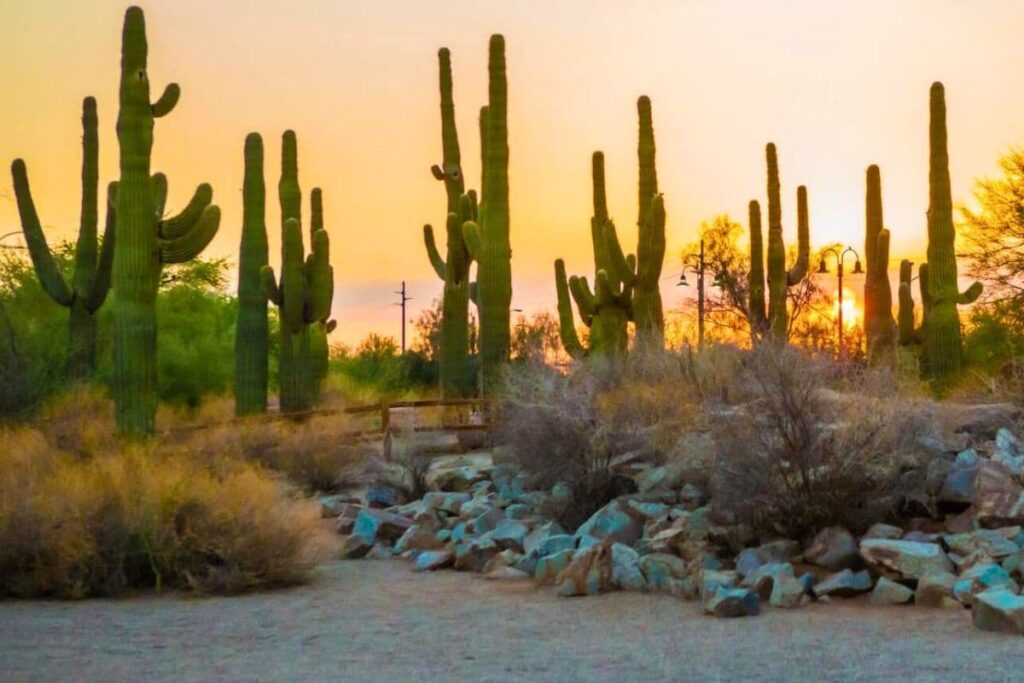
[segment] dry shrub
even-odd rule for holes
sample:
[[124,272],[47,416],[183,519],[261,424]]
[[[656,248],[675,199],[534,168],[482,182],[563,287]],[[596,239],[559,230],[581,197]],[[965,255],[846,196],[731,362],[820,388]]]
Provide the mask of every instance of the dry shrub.
[[40,415],[39,426],[46,436],[58,449],[83,457],[89,457],[112,450],[116,445],[113,402],[95,387],[80,384],[55,397],[44,406]]
[[116,594],[128,588],[167,587],[202,592],[230,593],[287,585],[305,580],[317,559],[313,544],[317,521],[315,506],[294,499],[280,482],[248,463],[222,458],[209,461],[177,454],[159,454],[146,445],[130,445],[88,458],[59,451],[38,432],[22,429],[0,432],[0,593],[17,596],[53,596],[69,598]]
[[890,515],[898,504],[905,480],[902,457],[910,453],[925,425],[911,406],[900,407],[866,397],[845,398],[826,388],[835,372],[835,365],[810,359],[792,348],[763,344],[751,352],[744,365],[753,399],[724,421],[717,435],[717,461],[712,483],[715,513],[765,534],[796,538],[833,524],[843,525],[855,533]]
[[687,365],[689,378],[695,385],[702,400],[709,403],[721,403],[728,404],[730,400],[730,388],[734,386],[741,375],[745,351],[734,345],[723,343],[710,343],[698,352],[688,354]]

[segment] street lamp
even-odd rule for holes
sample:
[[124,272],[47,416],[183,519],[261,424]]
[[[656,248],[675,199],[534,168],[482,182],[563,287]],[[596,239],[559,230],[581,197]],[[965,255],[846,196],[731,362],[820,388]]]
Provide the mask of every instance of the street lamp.
[[818,270],[818,274],[827,274],[828,270],[825,257],[830,253],[836,257],[838,285],[838,354],[841,358],[843,351],[843,291],[844,261],[847,254],[853,254],[855,261],[853,274],[864,274],[858,253],[851,247],[847,247],[841,252],[832,247],[824,249],[821,253],[821,259]]
[[686,275],[688,269],[697,275],[698,301],[698,348],[702,350],[704,343],[705,289],[704,275],[706,266],[704,240],[701,240],[699,253],[694,264],[694,254],[686,255],[683,259],[683,266],[677,286],[689,286]]

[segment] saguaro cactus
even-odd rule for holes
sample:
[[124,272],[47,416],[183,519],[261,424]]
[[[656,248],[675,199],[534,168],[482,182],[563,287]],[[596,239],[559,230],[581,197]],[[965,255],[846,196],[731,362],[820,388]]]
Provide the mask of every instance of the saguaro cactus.
[[[914,301],[911,289],[912,277],[912,263],[908,260],[902,260],[899,273],[898,306],[898,340],[901,346],[916,346],[922,343],[930,314],[932,301],[929,289],[928,263],[922,263],[919,268],[919,288],[922,301],[922,319],[919,327],[915,327]],[[927,365],[923,356],[921,360],[922,368]]]
[[895,335],[895,324],[892,313],[892,292],[888,274],[890,232],[884,228],[880,173],[878,165],[870,165],[866,172],[865,260],[866,264],[866,274],[864,288],[864,317],[869,359],[873,362],[880,360],[891,350]]
[[115,241],[113,228],[114,212],[111,205],[117,185],[113,182],[108,189],[106,222],[101,251],[97,244],[98,144],[96,100],[88,96],[83,102],[82,120],[83,130],[82,192],[79,232],[75,250],[74,270],[70,286],[63,278],[48,247],[32,197],[24,161],[19,158],[12,163],[13,183],[22,226],[29,252],[41,285],[55,302],[69,309],[67,373],[72,380],[87,379],[94,373],[96,350],[96,312],[102,305],[109,290]]
[[279,308],[279,379],[280,407],[283,412],[295,412],[310,409],[316,398],[316,382],[310,326],[318,322],[327,323],[333,295],[333,271],[329,264],[329,236],[322,226],[322,204],[318,200],[313,202],[311,244],[309,256],[305,256],[301,225],[301,193],[298,181],[297,143],[294,131],[284,132],[282,140],[282,170],[279,187],[282,223],[282,255],[280,280],[276,276],[269,264],[262,267],[261,274],[264,295]]
[[748,206],[750,240],[750,266],[748,276],[748,290],[749,294],[748,313],[752,339],[758,339],[764,336],[767,330],[767,321],[765,292],[764,252],[760,204],[755,200],[751,200]]
[[[585,278],[574,276],[567,281],[563,259],[555,260],[555,275],[561,338],[563,346],[572,357],[579,358],[589,355],[607,358],[625,355],[628,345],[627,325],[632,313],[632,286],[617,276],[624,269],[629,276],[635,271],[636,261],[632,255],[628,255],[626,267],[621,269],[613,268],[611,252],[618,249],[606,204],[604,158],[602,152],[595,152],[592,158],[593,206],[591,229],[595,268],[595,284],[592,292]],[[570,299],[570,291],[575,300],[582,320],[590,329],[589,350],[584,348],[577,335]]]
[[[786,293],[788,288],[797,285],[806,277],[809,261],[809,224],[806,186],[797,187],[798,219],[798,243],[797,260],[791,269],[786,270],[786,251],[782,231],[780,185],[776,147],[772,142],[766,146],[768,206],[767,285],[768,292],[767,333],[777,340],[785,342],[788,336],[789,319]],[[757,335],[756,327],[762,324],[763,298],[764,287],[760,283],[759,274],[765,271],[764,265],[755,263],[755,258],[761,251],[760,247],[755,250],[755,241],[759,246],[761,242],[760,210],[755,201],[751,203],[751,258],[750,281],[751,293],[749,314],[752,327]]]
[[465,186],[455,116],[452,73],[449,49],[443,48],[438,52],[442,133],[442,164],[431,168],[434,177],[444,182],[447,198],[446,231],[447,235],[446,258],[442,257],[436,246],[432,227],[426,224],[423,229],[425,246],[431,263],[439,278],[443,280],[441,343],[439,369],[442,395],[446,397],[466,397],[473,391],[469,365],[469,332],[468,309],[470,298],[470,273],[471,259],[462,231],[463,223],[476,220],[476,195],[471,191],[466,197],[467,206],[462,208]]
[[638,148],[639,173],[638,192],[638,234],[637,259],[633,289],[633,312],[636,329],[636,340],[639,347],[660,350],[664,345],[664,320],[661,294],[659,284],[666,246],[665,235],[665,217],[663,199],[658,192],[653,122],[650,98],[641,95],[637,103],[639,123]]
[[959,292],[956,258],[954,248],[955,236],[947,144],[946,113],[943,84],[937,82],[932,84],[930,94],[930,153],[928,231],[928,287],[932,302],[924,337],[924,350],[927,361],[927,372],[935,391],[942,393],[962,369],[962,344],[958,305],[972,303],[981,294],[982,284],[975,281],[965,292]]
[[[319,400],[322,383],[327,378],[329,370],[329,352],[328,335],[336,326],[335,321],[329,319],[333,297],[333,269],[329,266],[329,253],[326,265],[330,283],[329,297],[326,308],[321,317],[313,321],[310,328],[311,380],[311,388],[314,402]],[[314,188],[311,193],[310,244],[314,244],[318,232],[324,230],[322,188]]]
[[185,262],[199,254],[216,234],[220,219],[219,208],[211,204],[213,190],[205,184],[198,187],[191,201],[178,216],[161,219],[167,194],[167,181],[162,175],[150,176],[154,119],[167,115],[177,103],[180,93],[178,84],[169,84],[158,101],[151,102],[147,72],[147,46],[144,15],[139,7],[130,7],[126,13],[123,30],[119,106],[117,129],[120,151],[120,179],[117,192],[115,233],[116,245],[113,268],[114,308],[114,391],[118,429],[123,433],[146,434],[153,432],[157,404],[156,387],[156,351],[157,335],[155,303],[162,265]]
[[470,255],[478,264],[477,272],[482,376],[484,393],[492,393],[499,382],[502,367],[508,360],[510,348],[510,309],[512,293],[508,171],[509,155],[507,117],[507,84],[504,37],[495,34],[490,38],[488,70],[489,74],[488,105],[481,109],[480,124],[481,133],[482,173],[481,203],[478,211],[479,220],[463,224],[463,236]]
[[265,219],[265,185],[263,167],[263,143],[259,134],[253,132],[246,137],[244,153],[245,168],[243,186],[243,219],[239,263],[238,306],[235,346],[235,409],[237,415],[256,414],[266,412],[268,381],[268,321],[267,300],[261,287],[261,269],[268,264],[268,243]]

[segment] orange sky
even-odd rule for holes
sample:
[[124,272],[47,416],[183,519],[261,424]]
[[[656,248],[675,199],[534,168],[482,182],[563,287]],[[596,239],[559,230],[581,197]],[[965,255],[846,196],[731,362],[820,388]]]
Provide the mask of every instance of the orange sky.
[[[336,280],[337,341],[353,342],[372,329],[398,335],[395,289],[404,278],[413,297],[411,314],[441,293],[421,246],[422,223],[443,224],[444,191],[428,170],[440,157],[436,48],[452,49],[457,107],[467,178],[479,178],[476,114],[485,97],[486,44],[489,33],[504,32],[508,44],[514,307],[532,311],[553,306],[552,260],[562,255],[571,272],[592,273],[589,239],[589,155],[594,148],[606,151],[611,209],[627,247],[635,244],[635,97],[645,92],[653,100],[660,180],[669,216],[666,276],[674,275],[679,248],[694,238],[700,222],[725,211],[744,222],[747,201],[764,196],[764,144],[772,139],[779,147],[787,237],[795,232],[795,187],[808,184],[813,242],[863,243],[863,172],[871,162],[881,165],[887,227],[893,232],[893,257],[921,257],[927,199],[927,101],[932,80],[946,83],[954,198],[968,201],[973,178],[995,173],[997,157],[1024,139],[1024,92],[1017,77],[1024,58],[1024,4],[1018,0],[861,2],[856,4],[809,1],[741,2],[556,0],[480,1],[167,0],[145,3],[150,40],[150,77],[156,88],[173,79],[184,91],[178,109],[157,124],[153,166],[170,177],[170,209],[181,207],[199,181],[212,182],[224,221],[209,253],[235,258],[240,230],[243,137],[251,130],[262,132],[267,148],[268,215],[273,265],[279,262],[276,189],[280,133],[289,126],[298,132],[302,189],[323,186]],[[80,101],[87,93],[98,97],[101,128],[101,172],[104,182],[116,173],[116,106],[120,27],[125,3],[102,0],[0,0],[0,159],[25,158],[41,218],[51,239],[75,237],[79,197]],[[8,173],[0,182],[0,233],[18,228]],[[666,305],[676,305],[685,294],[666,281]]]

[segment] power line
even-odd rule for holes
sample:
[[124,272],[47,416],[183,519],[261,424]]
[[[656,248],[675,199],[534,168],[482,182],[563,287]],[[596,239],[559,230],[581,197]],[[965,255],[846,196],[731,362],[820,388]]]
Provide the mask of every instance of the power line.
[[413,298],[406,295],[406,281],[401,281],[401,289],[393,292],[400,295],[400,302],[393,305],[401,307],[401,350],[403,355],[406,351],[406,302]]

